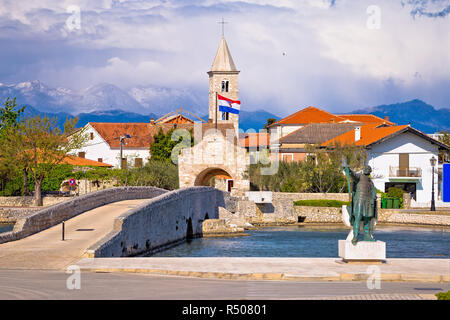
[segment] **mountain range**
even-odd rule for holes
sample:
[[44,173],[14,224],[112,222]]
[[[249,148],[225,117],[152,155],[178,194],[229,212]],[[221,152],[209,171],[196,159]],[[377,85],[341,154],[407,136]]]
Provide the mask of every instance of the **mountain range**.
[[[79,119],[78,126],[83,126],[89,122],[147,122],[152,118],[157,118],[172,111],[182,108],[194,114],[203,115],[203,119],[208,120],[207,109],[208,102],[207,95],[201,95],[186,89],[179,89],[150,86],[140,86],[124,90],[112,84],[102,83],[78,92],[65,88],[52,88],[39,81],[33,81],[7,85],[0,83],[0,102],[5,101],[7,97],[12,98],[16,97],[18,106],[27,105],[25,115],[43,114],[50,117],[57,116],[60,126],[67,118],[77,116]],[[350,113],[363,114],[373,114],[382,118],[389,116],[390,121],[400,124],[410,124],[415,128],[427,133],[433,133],[443,130],[450,130],[450,109],[438,109],[420,100],[416,99],[410,101],[356,110]],[[258,130],[264,126],[268,118],[278,119],[282,118],[265,110],[249,111],[241,110],[240,115],[240,126],[244,131],[251,128]]]

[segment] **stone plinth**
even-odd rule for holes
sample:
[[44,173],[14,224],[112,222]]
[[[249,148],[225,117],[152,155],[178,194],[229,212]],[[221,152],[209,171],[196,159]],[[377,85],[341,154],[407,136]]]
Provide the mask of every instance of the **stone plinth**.
[[386,246],[385,242],[379,241],[372,242],[366,241],[361,241],[354,245],[350,241],[344,240],[339,240],[339,255],[343,260],[348,262],[355,261],[382,261],[386,259]]

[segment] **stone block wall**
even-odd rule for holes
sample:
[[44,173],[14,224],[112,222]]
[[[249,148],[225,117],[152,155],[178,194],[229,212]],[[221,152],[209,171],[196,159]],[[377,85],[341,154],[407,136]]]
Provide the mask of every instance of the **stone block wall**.
[[[430,214],[430,212],[406,212],[405,210],[393,209],[378,209],[378,222],[381,223],[404,224],[412,224],[434,226],[450,226],[450,214]],[[295,211],[297,215],[305,218],[303,222],[306,223],[343,223],[342,218],[341,208],[321,207],[295,206]]]
[[191,237],[197,237],[202,235],[202,225],[207,214],[210,219],[218,219],[218,207],[224,205],[223,191],[208,187],[192,187],[173,191],[160,195],[116,218],[114,222],[114,230],[104,238],[87,250],[85,257],[113,257],[134,256],[159,251],[182,242]]
[[[27,207],[34,206],[34,197],[32,196],[19,196],[3,197],[4,196],[0,197],[0,206],[4,206],[21,207]],[[43,197],[43,205],[44,207],[53,205],[62,202],[66,201],[71,198],[67,197],[60,197],[47,196]]]
[[298,206],[295,206],[295,211],[297,215],[305,218],[303,222],[308,223],[342,223],[342,217],[341,208],[327,207]]
[[94,192],[74,198],[66,198],[68,201],[56,204],[45,208],[25,217],[18,219],[14,227],[13,231],[6,233],[0,234],[0,243],[17,240],[35,233],[39,232],[73,217],[79,214],[107,204],[119,201],[135,199],[141,199],[152,198],[167,192],[167,190],[154,187],[118,187]]
[[37,207],[33,208],[29,208],[23,207],[25,208],[17,207],[16,208],[12,207],[10,208],[0,207],[0,223],[14,223],[19,219],[31,214],[36,211],[40,210],[42,208]]
[[305,200],[332,200],[345,201],[349,201],[349,193],[300,193],[278,192],[273,192],[272,196],[273,200],[282,199],[288,199],[292,201]]

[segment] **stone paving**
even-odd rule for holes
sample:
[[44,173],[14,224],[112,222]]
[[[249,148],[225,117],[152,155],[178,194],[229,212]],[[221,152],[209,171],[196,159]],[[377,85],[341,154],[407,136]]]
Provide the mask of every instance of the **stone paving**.
[[371,276],[375,276],[378,272],[381,281],[405,281],[428,282],[450,282],[450,259],[388,259],[384,264],[349,263],[343,263],[337,258],[254,258],[230,257],[172,258],[153,257],[141,258],[88,258],[82,259],[76,263],[84,271],[145,273],[194,277],[245,280],[277,280],[300,281],[365,281]]
[[62,269],[80,259],[87,248],[102,238],[112,230],[114,219],[123,213],[137,206],[143,202],[149,200],[130,200],[112,203],[86,212],[71,219],[65,222],[65,241],[61,241],[62,235],[62,225],[58,224],[48,229],[20,240],[0,244],[0,269]]

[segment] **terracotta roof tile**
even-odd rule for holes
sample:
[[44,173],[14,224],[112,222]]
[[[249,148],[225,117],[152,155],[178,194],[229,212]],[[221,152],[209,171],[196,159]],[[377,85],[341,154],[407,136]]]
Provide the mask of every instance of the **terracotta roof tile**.
[[339,116],[346,119],[357,122],[369,124],[370,123],[385,123],[390,125],[394,125],[396,124],[388,120],[383,119],[377,116],[370,114],[340,114]]
[[373,143],[389,136],[408,127],[407,125],[378,127],[378,124],[369,124],[361,127],[361,139],[355,142],[355,131],[353,130],[347,132],[339,136],[327,141],[322,144],[324,146],[328,146],[339,143],[342,145],[354,144],[358,146],[367,146]]
[[347,120],[346,119],[315,107],[310,106],[299,111],[274,123],[271,126],[279,124],[299,124],[320,123],[335,123]]
[[[175,128],[175,125],[170,123],[160,123],[156,124],[144,123],[102,123],[90,122],[90,124],[110,146],[112,148],[120,148],[120,137],[128,134],[132,137],[125,140],[126,144],[122,145],[124,149],[141,148],[149,148],[154,140],[154,136],[158,133],[160,129],[165,133]],[[224,124],[219,123],[217,127],[225,136],[228,130],[234,130],[234,126],[232,123]],[[194,128],[194,123],[182,123],[180,124],[176,124],[176,128],[190,130]],[[202,123],[202,134],[204,134],[207,130],[215,128],[215,124],[206,123]]]
[[65,157],[63,161],[62,162],[63,164],[67,164],[75,166],[87,166],[106,167],[112,167],[112,165],[88,159],[70,155],[66,157]]

